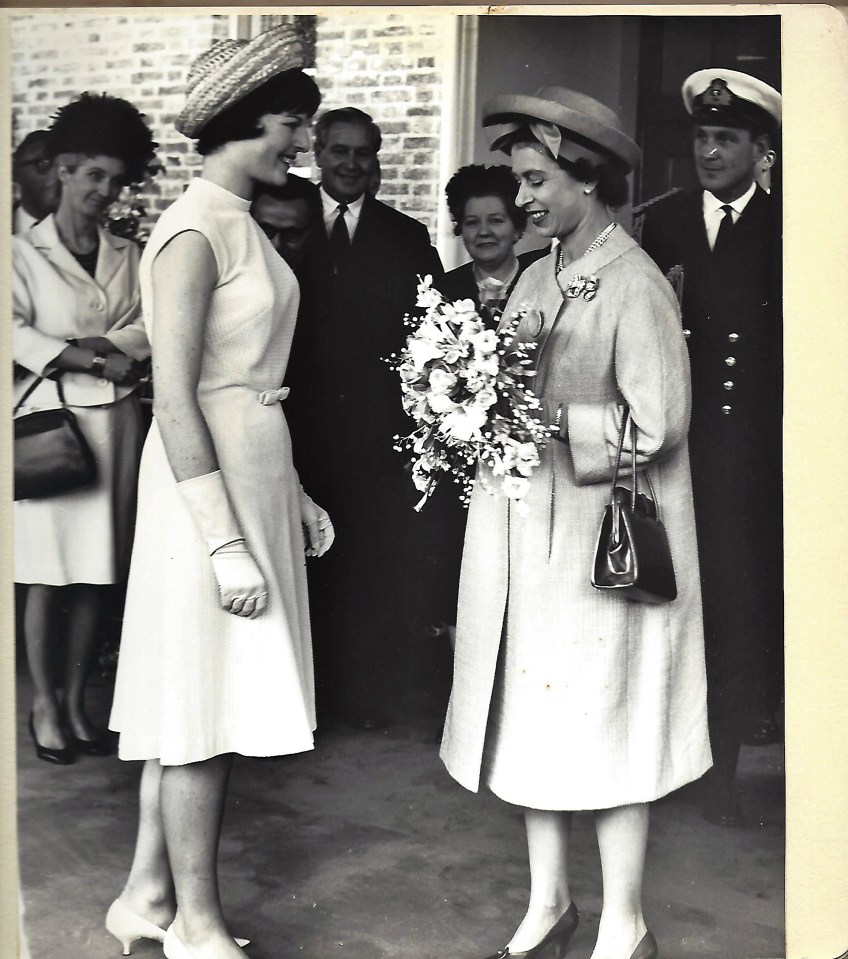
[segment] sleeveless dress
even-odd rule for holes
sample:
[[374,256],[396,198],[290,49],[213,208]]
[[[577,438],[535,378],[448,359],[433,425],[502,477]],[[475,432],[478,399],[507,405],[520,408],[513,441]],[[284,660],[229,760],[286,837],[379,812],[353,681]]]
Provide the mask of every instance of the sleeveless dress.
[[231,752],[254,756],[290,754],[312,748],[315,719],[311,642],[299,497],[303,495],[293,464],[289,431],[279,399],[296,320],[300,292],[295,277],[249,214],[249,202],[200,177],[159,219],[141,261],[141,286],[145,320],[155,357],[158,324],[171,321],[171,316],[153,316],[151,269],[156,255],[171,238],[187,230],[199,231],[209,242],[220,272],[208,313],[197,398],[211,433],[232,508],[269,587],[269,607],[253,621],[222,611],[208,550],[180,495],[154,418],[142,456],[137,524],[110,728],[120,731],[119,756],[127,760],[157,758],[165,765],[184,764]]

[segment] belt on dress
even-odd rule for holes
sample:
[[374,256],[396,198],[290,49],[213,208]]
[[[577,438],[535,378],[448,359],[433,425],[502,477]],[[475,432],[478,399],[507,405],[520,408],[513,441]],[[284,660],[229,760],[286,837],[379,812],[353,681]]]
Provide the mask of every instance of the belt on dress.
[[290,387],[281,387],[281,388],[263,391],[256,395],[260,403],[265,406],[272,406],[285,400],[288,396],[290,392]]

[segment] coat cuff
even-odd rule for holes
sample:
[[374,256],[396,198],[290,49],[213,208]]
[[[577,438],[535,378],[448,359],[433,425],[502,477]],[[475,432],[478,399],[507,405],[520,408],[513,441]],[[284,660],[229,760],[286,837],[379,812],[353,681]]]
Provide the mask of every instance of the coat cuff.
[[614,471],[622,409],[619,405],[613,403],[605,405],[585,404],[569,404],[568,409],[568,436],[572,455],[576,484],[580,486],[611,481]]
[[16,329],[13,335],[13,346],[14,360],[19,364],[34,373],[41,376],[45,375],[52,370],[53,361],[66,349],[67,343],[63,340],[48,336],[29,326],[26,330]]
[[105,336],[114,346],[133,359],[139,361],[148,359],[151,354],[150,344],[146,332],[140,326],[129,326],[121,329],[108,332]]

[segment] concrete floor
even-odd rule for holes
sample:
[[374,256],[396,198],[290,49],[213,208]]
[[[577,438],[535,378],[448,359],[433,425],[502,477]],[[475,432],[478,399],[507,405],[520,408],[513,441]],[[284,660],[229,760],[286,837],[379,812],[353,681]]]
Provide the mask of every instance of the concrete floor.
[[[437,720],[426,717],[392,726],[387,732],[360,732],[340,726],[321,734],[315,752],[272,760],[236,759],[221,849],[222,892],[234,934],[253,938],[245,959],[479,959],[505,944],[524,911],[528,882],[523,828],[519,813],[489,794],[469,794],[448,777],[437,756]],[[783,917],[783,747],[743,748],[739,780],[743,803],[754,825],[742,831],[705,824],[690,791],[671,796],[654,806],[645,887],[646,917],[659,942],[662,959],[779,959],[784,956]],[[82,756],[74,766],[60,768],[37,760],[25,727],[30,694],[25,674],[19,670],[18,732],[21,870],[27,929],[33,959],[115,959],[122,950],[103,928],[105,910],[120,888],[133,851],[139,764]],[[573,830],[574,893],[582,920],[567,959],[588,959],[598,924],[601,882],[592,816],[578,813]],[[90,712],[104,725],[111,691],[105,683],[90,687]],[[160,945],[142,939],[132,947],[136,959],[162,956]]]

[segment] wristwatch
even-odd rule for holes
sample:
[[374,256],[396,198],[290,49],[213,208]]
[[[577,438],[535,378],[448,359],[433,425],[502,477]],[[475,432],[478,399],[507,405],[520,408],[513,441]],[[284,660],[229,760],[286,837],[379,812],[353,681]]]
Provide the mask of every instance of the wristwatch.
[[91,362],[90,368],[91,372],[99,376],[102,376],[106,365],[106,358],[105,354],[96,351],[94,357]]

